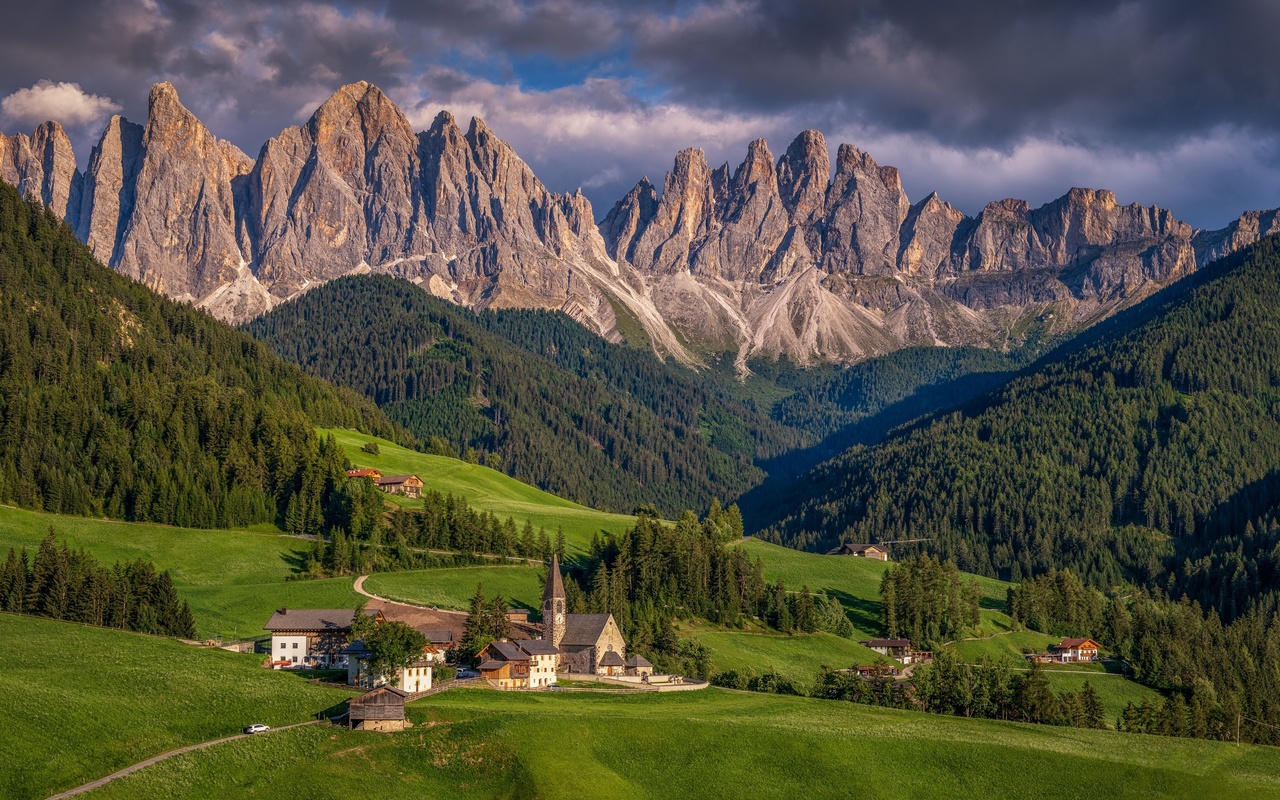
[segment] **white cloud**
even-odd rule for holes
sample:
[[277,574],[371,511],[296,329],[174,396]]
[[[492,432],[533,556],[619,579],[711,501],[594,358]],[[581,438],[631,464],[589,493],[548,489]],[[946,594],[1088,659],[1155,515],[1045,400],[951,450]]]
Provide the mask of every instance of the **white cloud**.
[[17,90],[0,101],[0,111],[8,121],[17,124],[37,124],[49,120],[55,120],[65,127],[76,128],[88,126],[100,121],[107,116],[120,111],[121,106],[109,98],[85,93],[78,84],[65,82],[54,83],[44,79],[30,87]]

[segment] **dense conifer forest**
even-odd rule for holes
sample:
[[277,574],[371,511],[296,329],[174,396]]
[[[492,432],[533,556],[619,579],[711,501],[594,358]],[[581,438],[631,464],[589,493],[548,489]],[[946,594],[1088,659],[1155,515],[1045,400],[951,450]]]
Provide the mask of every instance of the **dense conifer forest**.
[[[1271,590],[1276,539],[1273,509],[1280,453],[1280,297],[1280,240],[1269,238],[1210,267],[1062,347],[996,391],[957,410],[913,423],[875,447],[856,447],[811,474],[809,498],[763,538],[805,548],[827,548],[839,540],[871,541],[925,539],[913,547],[954,559],[962,570],[1016,580],[1068,566],[1090,584],[1103,587],[1128,582],[1171,588],[1233,617],[1257,601],[1259,591]],[[898,546],[895,556],[910,554],[912,546]]]
[[102,627],[110,627],[146,633],[191,638],[196,636],[194,618],[188,603],[180,602],[169,572],[158,572],[153,563],[139,559],[129,563],[115,563],[109,569],[88,552],[71,550],[65,542],[59,545],[52,527],[32,559],[24,548],[20,553],[10,548],[6,559],[0,566],[0,611],[22,613]]
[[292,505],[294,517],[318,526],[323,485],[316,425],[351,427],[409,444],[414,441],[369,401],[311,377],[275,356],[263,345],[192,308],[169,300],[97,263],[68,227],[41,207],[24,202],[12,187],[0,184],[0,501],[52,512],[93,515],[194,527],[223,527],[265,522],[283,523]]
[[386,276],[354,276],[333,281],[251,323],[247,329],[277,352],[318,376],[365,394],[437,452],[462,455],[495,466],[523,481],[597,508],[627,512],[647,502],[672,515],[687,507],[706,507],[713,498],[727,501],[762,480],[755,459],[776,456],[806,441],[804,435],[769,419],[765,413],[712,388],[682,368],[660,362],[650,352],[608,343],[562,314],[531,311],[472,312],[431,296],[412,284]]

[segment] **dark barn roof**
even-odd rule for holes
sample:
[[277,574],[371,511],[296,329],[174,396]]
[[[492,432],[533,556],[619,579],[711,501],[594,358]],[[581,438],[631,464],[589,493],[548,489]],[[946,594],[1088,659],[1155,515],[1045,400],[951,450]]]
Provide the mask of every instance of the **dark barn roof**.
[[880,647],[892,648],[901,647],[910,647],[910,640],[898,638],[900,639],[878,639],[864,640],[859,643],[871,648]]
[[550,641],[539,639],[523,640],[518,643],[521,650],[530,655],[553,655],[561,652]]
[[[349,630],[354,619],[355,612],[350,609],[291,609],[283,608],[276,611],[263,628],[271,632],[282,631],[333,632]],[[375,616],[377,612],[365,610],[368,616]]]
[[488,652],[491,657],[495,656],[505,661],[528,661],[528,655],[520,646],[513,642],[505,641],[495,641],[488,644],[483,652]]

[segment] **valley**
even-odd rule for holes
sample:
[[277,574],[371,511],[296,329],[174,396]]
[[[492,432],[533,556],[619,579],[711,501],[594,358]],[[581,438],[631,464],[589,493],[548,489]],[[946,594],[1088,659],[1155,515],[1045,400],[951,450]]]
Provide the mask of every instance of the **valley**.
[[[886,797],[915,797],[945,784],[958,797],[1073,794],[1062,774],[1087,774],[1117,796],[1280,795],[1279,745],[1280,407],[1280,247],[1274,211],[1247,215],[1223,231],[1197,231],[1158,207],[1120,206],[1109,192],[1078,190],[1040,208],[1006,199],[969,218],[934,196],[910,205],[896,171],[842,145],[832,174],[821,134],[805,131],[777,161],[759,139],[736,172],[683,150],[660,191],[645,178],[598,225],[583,194],[554,195],[478,117],[464,131],[445,113],[420,135],[374,85],[344,86],[304,126],[285,129],[254,160],[212,135],[164,83],[153,88],[145,128],[114,117],[86,173],[68,164],[60,128],[0,142],[0,177],[23,157],[21,187],[0,186],[0,557],[0,641],[12,646],[0,686],[25,702],[0,725],[0,749],[18,756],[0,780],[4,797],[44,797],[173,748],[223,738],[249,725],[318,722],[184,753],[94,790],[89,797],[276,796],[289,793],[510,797],[795,795],[848,796],[851,781]],[[159,195],[207,224],[157,239],[145,235]],[[355,588],[407,606],[373,605]]]

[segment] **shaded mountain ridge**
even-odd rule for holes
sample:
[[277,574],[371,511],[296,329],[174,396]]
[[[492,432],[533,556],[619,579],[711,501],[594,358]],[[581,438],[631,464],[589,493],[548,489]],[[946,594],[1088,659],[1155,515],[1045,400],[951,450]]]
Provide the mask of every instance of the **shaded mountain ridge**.
[[114,116],[80,174],[68,139],[57,123],[44,123],[30,136],[0,137],[0,177],[63,216],[101,262],[230,322],[242,322],[337,276],[371,271],[405,277],[435,295],[472,308],[559,309],[614,342],[638,330],[658,354],[697,364],[703,353],[735,351],[743,371],[750,357],[785,355],[796,362],[855,361],[915,344],[1006,346],[1041,331],[1060,333],[1088,325],[1280,227],[1277,211],[1249,212],[1220,231],[1197,231],[1159,207],[1120,206],[1111,192],[1077,189],[1037,209],[1020,200],[997,200],[971,219],[934,195],[910,204],[897,172],[848,143],[837,148],[834,166],[822,133],[804,130],[776,162],[764,139],[753,141],[741,166],[711,169],[701,149],[682,150],[659,188],[644,178],[597,223],[584,195],[551,193],[508,144],[475,117],[464,131],[446,111],[417,134],[401,110],[376,87],[362,81],[340,88],[301,126],[291,126],[264,144],[255,160],[213,134],[182,105],[171,83],[152,87],[145,127]]

